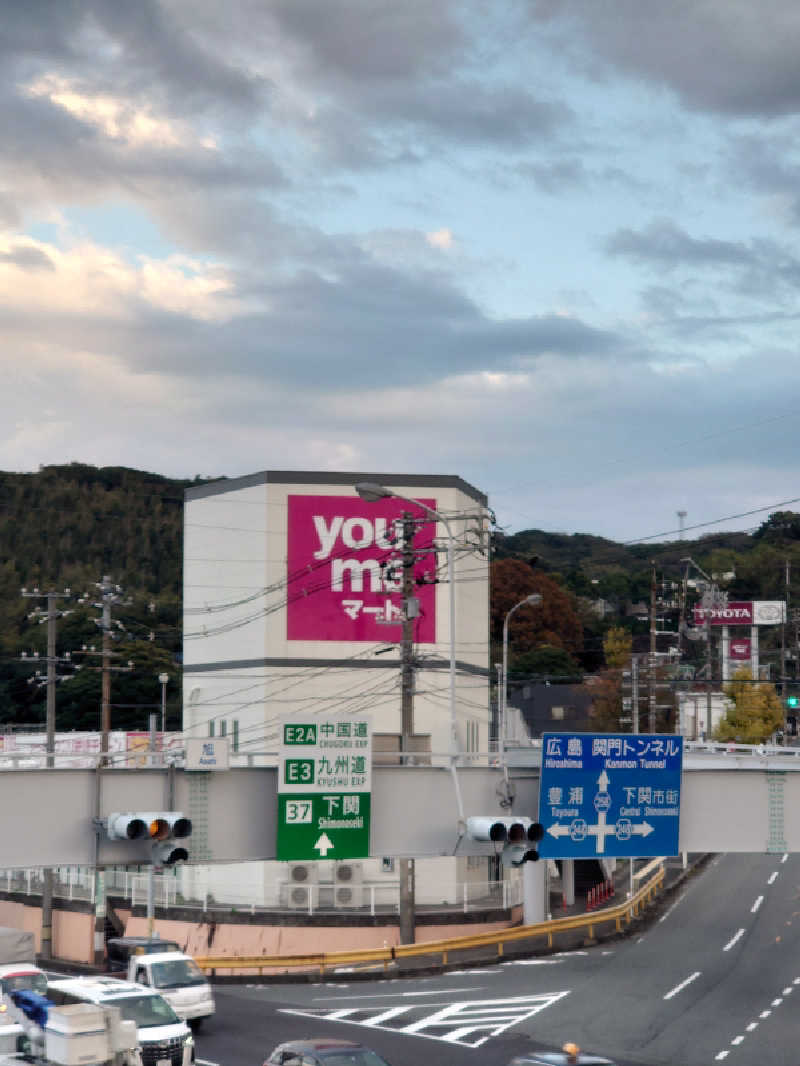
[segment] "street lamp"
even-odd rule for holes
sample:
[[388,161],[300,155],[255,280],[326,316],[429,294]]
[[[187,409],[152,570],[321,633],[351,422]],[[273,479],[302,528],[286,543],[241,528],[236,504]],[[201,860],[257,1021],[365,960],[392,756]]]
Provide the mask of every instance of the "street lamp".
[[541,604],[542,596],[537,593],[532,593],[512,607],[507,613],[504,620],[502,638],[502,687],[500,725],[499,750],[501,765],[505,767],[505,748],[507,725],[507,707],[508,673],[507,669],[508,647],[508,627],[511,616],[520,608],[527,605],[533,606]]
[[166,687],[169,680],[169,676],[167,672],[163,672],[158,675],[158,679],[161,684],[161,728],[162,736],[166,731]]
[[458,752],[455,703],[456,654],[455,631],[456,617],[455,604],[454,538],[449,522],[441,513],[418,500],[398,493],[378,483],[362,482],[355,485],[358,495],[367,502],[376,502],[382,499],[393,498],[403,500],[416,506],[444,525],[447,533],[447,561],[450,584],[449,610],[450,634],[449,694],[451,754],[454,759]]

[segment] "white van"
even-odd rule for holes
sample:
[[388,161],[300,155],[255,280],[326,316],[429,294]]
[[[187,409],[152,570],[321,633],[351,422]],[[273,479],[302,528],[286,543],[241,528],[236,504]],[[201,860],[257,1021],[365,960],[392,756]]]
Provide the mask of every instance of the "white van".
[[165,951],[161,953],[133,954],[129,961],[127,977],[128,981],[153,988],[161,994],[173,1008],[178,1016],[197,1029],[204,1020],[215,1013],[215,1004],[211,987],[207,979],[194,960],[180,952]]
[[194,1041],[188,1025],[180,1019],[166,1000],[155,990],[137,984],[103,976],[55,979],[48,982],[47,999],[57,1006],[72,1003],[90,1003],[119,1008],[123,1020],[130,1020],[136,1022],[143,1066],[190,1066],[194,1058]]

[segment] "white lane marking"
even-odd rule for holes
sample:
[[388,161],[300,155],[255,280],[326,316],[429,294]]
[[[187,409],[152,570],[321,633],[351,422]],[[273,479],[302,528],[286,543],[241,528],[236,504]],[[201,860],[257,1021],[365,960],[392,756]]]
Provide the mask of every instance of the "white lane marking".
[[782,1004],[783,1001],[782,998],[777,998],[772,1001],[771,1005],[772,1007],[776,1007]]
[[723,951],[729,951],[745,933],[746,930],[744,928],[740,928],[731,940],[723,947]]
[[685,988],[697,978],[701,975],[701,971],[696,971],[686,979],[662,997],[665,1000],[669,1000]]
[[481,987],[469,988],[407,992],[396,992],[384,994],[374,994],[364,995],[354,992],[350,995],[338,996],[319,996],[313,997],[313,1001],[333,1001],[357,999],[359,1002],[363,1000],[405,997],[438,996],[449,996],[455,992],[481,991]]
[[764,1019],[770,1016],[772,1012],[770,1011],[772,1010],[763,1010],[759,1015],[759,1019]]
[[746,1037],[739,1035],[732,1039],[731,1043],[733,1046],[737,1046],[743,1042]]
[[756,913],[764,899],[763,895],[759,895],[755,901],[751,909],[751,913]]
[[716,1060],[723,1060],[728,1056],[729,1052],[725,1050],[718,1053],[715,1057]]
[[558,965],[564,960],[552,958],[550,959],[529,959],[513,960],[506,962],[500,965],[507,966],[526,966],[549,965]]
[[514,1025],[527,1019],[570,993],[566,990],[561,992],[499,999],[449,1003],[430,1014],[423,1005],[403,1005],[375,1012],[358,1007],[331,1010],[319,1008],[305,1010],[294,1008],[279,1008],[279,1012],[322,1020],[345,1022],[371,1028],[379,1028],[402,1034],[422,1037],[475,1048]]
[[793,992],[793,988],[790,986],[783,989],[782,993],[785,997]]
[[759,1023],[757,1022],[750,1022],[746,1027],[747,1032],[751,1032],[757,1028]]
[[780,860],[781,864],[785,863],[787,861],[788,857],[788,853],[785,853]]
[[219,1064],[203,1059],[197,1058],[193,1061],[199,1066],[219,1066]]
[[778,871],[774,871],[770,876],[767,881],[767,884],[772,885],[777,878],[778,876]]

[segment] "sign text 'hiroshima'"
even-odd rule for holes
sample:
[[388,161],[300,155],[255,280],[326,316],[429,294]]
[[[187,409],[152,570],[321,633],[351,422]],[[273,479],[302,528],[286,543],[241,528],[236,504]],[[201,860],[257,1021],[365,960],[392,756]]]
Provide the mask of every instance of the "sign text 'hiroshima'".
[[577,858],[671,856],[678,854],[683,738],[675,735],[649,734],[544,734],[543,739],[538,820],[546,830],[537,850],[545,858]]

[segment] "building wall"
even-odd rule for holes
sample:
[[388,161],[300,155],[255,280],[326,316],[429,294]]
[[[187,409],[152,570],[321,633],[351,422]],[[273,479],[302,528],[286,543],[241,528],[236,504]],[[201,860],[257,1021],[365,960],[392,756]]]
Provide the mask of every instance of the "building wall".
[[[400,733],[399,624],[375,625],[369,640],[289,639],[287,594],[297,595],[287,573],[290,505],[296,496],[340,498],[374,524],[378,507],[360,500],[352,486],[359,480],[381,481],[402,495],[428,500],[449,518],[456,545],[456,657],[457,661],[456,716],[461,748],[488,751],[489,692],[488,651],[488,555],[475,546],[485,523],[485,497],[457,478],[421,478],[357,474],[315,475],[269,472],[187,491],[185,515],[184,572],[184,726],[190,735],[227,734],[241,756],[276,752],[278,717],[287,714],[352,712],[371,715],[373,732]],[[443,578],[434,588],[435,638],[414,648],[422,664],[416,674],[415,733],[429,734],[432,753],[449,753],[450,582],[446,570],[446,530],[437,522],[438,564]],[[315,581],[320,597],[331,580],[331,563],[321,558],[318,571],[302,593],[313,597]],[[397,517],[409,505],[395,500]]]

